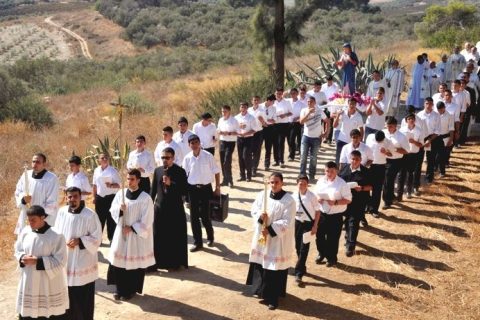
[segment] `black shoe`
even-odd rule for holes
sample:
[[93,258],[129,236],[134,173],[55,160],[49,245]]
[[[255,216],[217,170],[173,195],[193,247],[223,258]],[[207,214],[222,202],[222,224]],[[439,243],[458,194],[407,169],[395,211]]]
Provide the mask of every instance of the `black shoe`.
[[119,301],[121,298],[121,296],[117,293],[116,292],[113,296],[113,297],[115,301]]
[[242,177],[238,179],[237,178],[237,182],[240,182],[245,181],[247,180],[243,177]]
[[295,281],[298,285],[299,284],[302,282],[302,277],[300,275],[296,275],[295,277]]
[[245,182],[246,181],[247,182],[251,182],[251,178],[246,178]]
[[157,272],[158,269],[157,269],[156,265],[152,265],[154,266],[151,266],[146,269],[146,273],[152,273]]
[[258,301],[260,304],[268,305],[268,302],[264,299],[262,299]]
[[316,264],[321,264],[325,258],[324,256],[318,255],[315,260]]
[[288,158],[289,163],[290,162],[293,162],[294,160],[294,158]]
[[280,164],[276,162],[276,164],[275,162],[272,166],[276,167],[280,165]]
[[228,184],[230,188],[234,187],[234,185],[233,181],[229,182]]
[[203,246],[201,245],[193,245],[190,249],[189,251],[191,252],[195,252],[199,251],[203,249]]
[[335,266],[337,263],[338,262],[328,261],[327,260],[326,267],[330,267],[328,268]]
[[255,170],[256,171],[252,171],[252,177],[256,177],[257,175],[257,171]]
[[268,306],[269,311],[270,310],[274,310],[278,307],[277,306],[270,304]]
[[219,185],[224,186],[228,186],[228,182],[224,181]]
[[351,257],[354,255],[354,251],[355,250],[347,249],[345,253],[345,254],[347,257]]
[[369,225],[367,220],[365,219],[367,218],[364,218],[360,220],[360,225],[361,223],[362,227],[368,227],[368,225]]
[[270,167],[269,166],[265,166],[265,169],[263,170],[268,171],[270,170]]
[[131,300],[136,294],[137,293],[134,293],[126,296],[122,296],[121,295],[120,300],[125,301]]
[[382,211],[383,210],[391,209],[392,205],[390,204],[386,204],[382,207]]
[[374,218],[380,218],[380,216],[378,212],[373,212],[371,213]]
[[209,247],[213,247],[214,245],[214,241],[212,240],[208,240],[207,243],[208,248]]
[[280,166],[281,168],[285,168],[286,167],[284,163],[281,163]]

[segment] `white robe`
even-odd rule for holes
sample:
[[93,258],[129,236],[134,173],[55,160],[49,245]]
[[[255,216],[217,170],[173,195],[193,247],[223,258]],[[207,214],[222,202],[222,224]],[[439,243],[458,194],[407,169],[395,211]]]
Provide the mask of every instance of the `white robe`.
[[456,75],[457,75],[462,72],[466,65],[466,61],[463,55],[459,54],[453,54],[449,57],[448,61],[451,65],[451,71],[452,69],[451,77],[445,80],[452,82],[455,80]]
[[368,84],[367,93],[366,95],[369,97],[375,97],[377,92],[380,87],[383,87],[385,91],[385,97],[387,96],[387,92],[389,88],[387,87],[387,83],[385,79],[380,79],[379,81],[375,81],[373,80]]
[[[440,76],[440,80],[439,78],[440,83],[450,83],[451,79],[454,77],[452,72],[452,68],[451,61],[450,63],[447,59],[447,62],[439,62],[437,65],[437,71],[438,69]],[[438,91],[438,87],[437,90],[436,90],[432,92],[436,92]]]
[[268,226],[272,226],[277,236],[268,235],[266,245],[261,245],[258,241],[262,235],[262,225],[257,221],[263,212],[264,191],[261,191],[252,206],[251,213],[253,220],[253,227],[254,233],[252,241],[249,262],[258,263],[265,269],[272,270],[284,270],[294,266],[296,259],[294,234],[295,228],[294,226],[295,222],[296,208],[295,201],[291,195],[287,193],[279,200],[275,200],[269,197],[267,202]]
[[[27,170],[28,182],[28,192],[32,199],[30,205],[38,205],[42,206],[47,214],[46,222],[51,226],[55,224],[55,219],[58,207],[58,201],[59,183],[56,175],[48,171],[44,175],[41,179],[33,179],[32,174],[33,170]],[[26,215],[27,206],[22,203],[22,198],[26,195],[25,180],[25,173],[23,173],[18,181],[16,186],[15,197],[17,206],[20,210],[20,212],[14,233],[18,235],[26,225],[27,216]]]
[[[125,195],[125,202],[127,209],[123,216],[120,218],[120,208],[122,201],[122,192],[126,193],[126,189],[117,192],[114,199],[110,210],[112,217],[117,224],[108,257],[108,261],[115,267],[122,268],[129,270],[142,268],[146,268],[155,264],[153,245],[153,227],[154,209],[151,197],[143,191],[136,200],[130,200]],[[135,232],[131,232],[124,238],[122,228],[124,218],[126,226],[132,226]]]
[[67,274],[68,286],[81,286],[95,281],[98,277],[98,247],[100,246],[102,237],[102,228],[97,214],[92,210],[86,207],[78,214],[68,212],[68,206],[63,206],[58,212],[54,230],[64,236],[67,241],[76,238],[80,238],[85,248],[80,250],[79,245],[72,249],[67,248],[67,255],[68,259],[67,266]]
[[[385,104],[386,108],[385,113],[391,117],[394,113],[395,109],[399,107],[398,106],[400,101],[400,95],[404,88],[405,82],[404,84],[405,73],[403,69],[398,68],[394,69],[388,69],[385,75],[385,79],[387,83],[387,89],[385,96]],[[390,87],[388,87],[388,83],[390,83]]]
[[63,315],[69,307],[69,301],[65,269],[64,269],[67,259],[65,240],[63,236],[56,233],[50,228],[43,234],[33,232],[29,225],[23,229],[19,236],[15,245],[15,257],[18,262],[23,254],[31,255],[42,258],[44,264],[45,270],[36,270],[36,265],[27,265],[20,269],[21,275],[18,289],[16,311],[24,317],[48,317],[54,315]]

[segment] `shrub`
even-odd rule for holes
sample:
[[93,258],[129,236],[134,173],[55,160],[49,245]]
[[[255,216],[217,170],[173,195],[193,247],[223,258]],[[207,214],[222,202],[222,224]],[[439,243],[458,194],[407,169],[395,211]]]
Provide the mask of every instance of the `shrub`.
[[149,114],[153,113],[154,109],[154,106],[148,101],[143,98],[139,93],[135,92],[129,92],[124,95],[121,96],[122,102],[122,103],[127,105],[131,107],[127,110],[129,114]]

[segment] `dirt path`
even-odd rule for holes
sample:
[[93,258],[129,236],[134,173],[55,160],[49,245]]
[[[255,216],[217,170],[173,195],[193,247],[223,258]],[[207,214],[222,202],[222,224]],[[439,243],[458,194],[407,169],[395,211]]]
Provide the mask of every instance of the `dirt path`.
[[93,59],[92,55],[91,55],[89,50],[87,41],[82,37],[76,33],[66,28],[65,28],[58,24],[52,21],[53,16],[48,16],[50,17],[45,18],[44,22],[57,28],[58,28],[77,40],[79,42],[83,56],[88,59],[91,60]]
[[[253,199],[262,186],[262,177],[255,178],[253,183],[240,183],[233,189],[225,189],[231,196],[229,216],[225,224],[215,223],[216,246],[189,256],[190,269],[178,272],[160,272],[146,276],[144,296],[137,296],[129,302],[117,302],[112,299],[113,288],[106,285],[106,261],[107,247],[100,247],[100,278],[96,284],[96,319],[214,319],[328,319],[332,320],[409,319],[477,319],[480,314],[480,289],[478,280],[479,258],[478,224],[472,220],[479,211],[475,207],[480,186],[478,175],[480,146],[471,146],[455,151],[448,177],[423,190],[423,197],[407,200],[381,215],[380,219],[369,218],[371,226],[360,231],[358,248],[354,257],[347,259],[341,246],[339,256],[339,265],[336,269],[314,264],[315,247],[312,246],[307,266],[309,274],[305,276],[306,288],[298,288],[290,276],[288,282],[287,297],[281,301],[279,310],[269,311],[246,293],[248,289],[244,284],[248,267],[248,257],[252,223],[249,212]],[[14,261],[2,265],[0,293],[0,317],[13,320],[17,279]],[[289,163],[283,171],[286,176],[286,190],[293,191],[299,162]],[[323,147],[318,167],[333,156],[333,147]]]

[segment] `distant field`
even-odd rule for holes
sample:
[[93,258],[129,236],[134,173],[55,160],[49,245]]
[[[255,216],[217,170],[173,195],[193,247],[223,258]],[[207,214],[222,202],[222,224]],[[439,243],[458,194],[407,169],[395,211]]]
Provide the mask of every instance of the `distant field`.
[[57,60],[65,60],[70,58],[72,54],[68,44],[63,35],[60,31],[51,31],[32,23],[26,23],[24,24],[17,24],[8,26],[0,27],[0,38],[2,39],[0,43],[0,64],[11,64],[22,58],[32,59],[45,57]]

